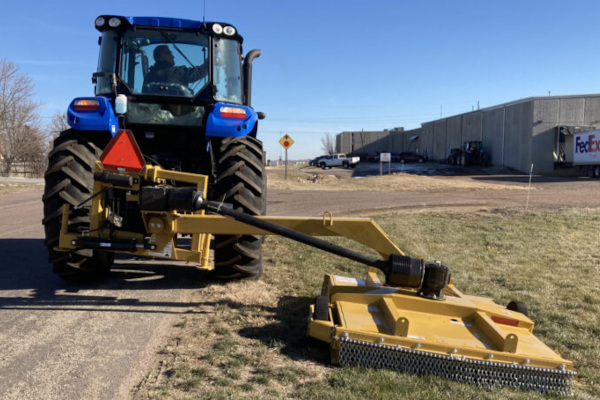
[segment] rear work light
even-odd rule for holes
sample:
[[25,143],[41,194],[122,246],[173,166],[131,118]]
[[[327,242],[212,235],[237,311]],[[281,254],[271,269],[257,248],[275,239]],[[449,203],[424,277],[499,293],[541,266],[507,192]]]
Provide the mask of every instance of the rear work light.
[[247,117],[247,113],[245,109],[237,107],[226,106],[220,108],[220,116],[224,118],[237,119],[246,119]]
[[78,99],[73,102],[73,110],[78,111],[95,111],[99,109],[100,104],[99,100],[95,99]]
[[139,173],[145,165],[145,161],[140,149],[133,135],[132,131],[128,130],[120,130],[110,141],[102,154],[100,159],[105,169],[114,170],[121,172],[130,172]]

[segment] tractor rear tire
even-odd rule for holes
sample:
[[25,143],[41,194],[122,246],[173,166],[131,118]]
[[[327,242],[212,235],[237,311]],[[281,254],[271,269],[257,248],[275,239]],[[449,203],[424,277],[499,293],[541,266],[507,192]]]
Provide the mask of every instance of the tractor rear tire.
[[[264,164],[264,154],[261,141],[250,136],[235,138],[225,138],[220,141],[216,150],[217,171],[212,200],[232,204],[234,209],[255,216],[266,215],[266,176]],[[215,271],[218,277],[224,279],[257,279],[261,276],[263,268],[261,248],[265,237],[261,235],[215,235],[214,245]]]
[[[48,260],[53,266],[53,272],[66,281],[79,282],[87,282],[97,280],[106,276],[109,272],[114,260],[114,254],[103,251],[87,249],[66,252],[54,250],[59,243],[62,218],[62,210],[63,204],[71,205],[68,228],[68,232],[78,232],[82,229],[89,229],[89,211],[93,187],[93,176],[95,163],[99,158],[101,151],[98,146],[88,140],[85,136],[74,130],[67,130],[55,139],[53,148],[49,155],[49,164],[44,176],[45,180],[45,187],[43,196],[44,210],[43,224],[45,229],[45,244],[49,252]],[[79,205],[77,209],[72,208]]]

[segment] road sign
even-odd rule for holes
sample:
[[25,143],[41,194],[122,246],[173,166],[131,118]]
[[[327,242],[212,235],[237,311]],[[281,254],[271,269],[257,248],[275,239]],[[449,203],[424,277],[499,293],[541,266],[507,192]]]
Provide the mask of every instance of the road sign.
[[279,142],[286,150],[293,145],[294,141],[293,140],[290,136],[286,134],[281,138]]
[[380,156],[380,161],[383,162],[391,162],[391,153],[381,153]]

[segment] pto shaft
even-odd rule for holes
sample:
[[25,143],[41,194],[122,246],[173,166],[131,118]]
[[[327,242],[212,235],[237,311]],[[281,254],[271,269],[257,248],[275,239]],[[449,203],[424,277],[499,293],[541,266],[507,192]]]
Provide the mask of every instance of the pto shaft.
[[449,283],[450,274],[448,268],[440,262],[425,262],[421,259],[396,254],[392,254],[388,260],[376,259],[317,238],[233,209],[231,205],[203,199],[199,196],[195,196],[193,209],[201,209],[230,217],[236,220],[258,228],[302,243],[345,258],[379,269],[385,274],[387,283],[391,285],[415,288],[420,288],[419,295],[431,299],[444,300],[443,289]]

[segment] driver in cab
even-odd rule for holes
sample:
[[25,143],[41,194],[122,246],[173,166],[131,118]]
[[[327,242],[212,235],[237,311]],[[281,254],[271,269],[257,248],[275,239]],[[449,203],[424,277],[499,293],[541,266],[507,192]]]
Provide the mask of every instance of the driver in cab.
[[197,81],[206,77],[208,73],[206,65],[189,67],[183,66],[175,66],[174,58],[173,54],[167,45],[159,45],[154,50],[153,55],[156,63],[150,68],[145,78],[146,84],[156,83],[179,84],[186,86],[191,83]]

